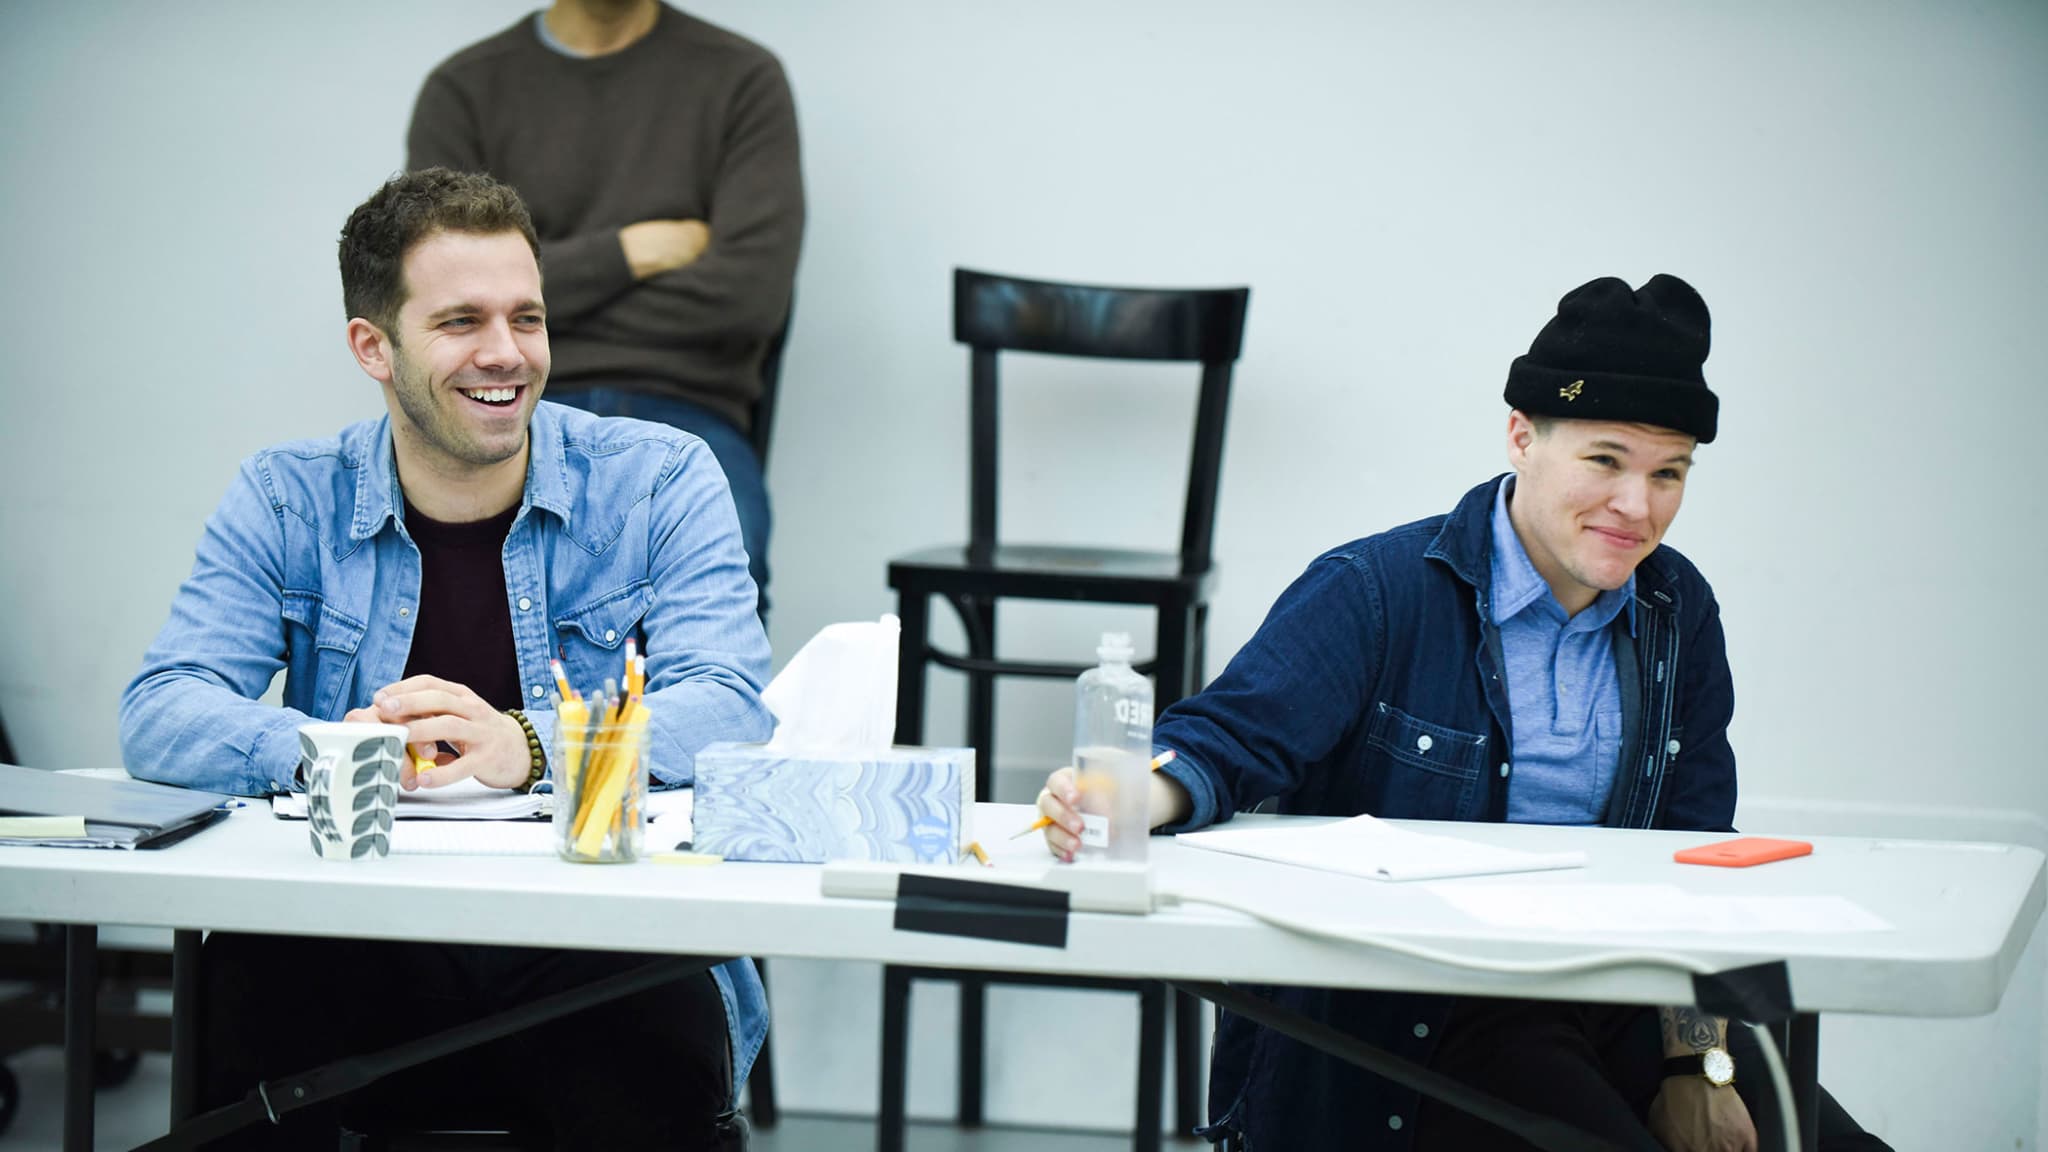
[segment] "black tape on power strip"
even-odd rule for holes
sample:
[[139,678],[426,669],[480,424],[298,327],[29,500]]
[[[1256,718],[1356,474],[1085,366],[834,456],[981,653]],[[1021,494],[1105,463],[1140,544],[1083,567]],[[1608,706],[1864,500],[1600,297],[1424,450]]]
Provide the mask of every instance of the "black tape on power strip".
[[897,930],[972,937],[1055,948],[1066,947],[1070,894],[1062,891],[906,873],[899,877],[894,926]]
[[1793,1015],[1794,1005],[1785,962],[1768,962],[1709,974],[1695,974],[1693,978],[1695,1005],[1712,1015],[1764,1024],[1774,1023]]

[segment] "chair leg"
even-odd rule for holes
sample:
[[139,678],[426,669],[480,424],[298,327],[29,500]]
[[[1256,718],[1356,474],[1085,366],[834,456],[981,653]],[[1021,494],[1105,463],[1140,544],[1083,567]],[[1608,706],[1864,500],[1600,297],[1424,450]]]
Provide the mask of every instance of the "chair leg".
[[909,1001],[912,983],[912,971],[896,966],[884,966],[880,1099],[878,1103],[877,1152],[904,1152],[907,1094],[907,1033]]
[[99,975],[96,925],[73,925],[65,927],[64,1058],[65,1072],[63,1145],[66,1152],[91,1152],[94,1146],[94,1074],[96,1043],[95,1033]]
[[[773,1034],[773,1029],[765,1036],[747,1081],[751,1126],[765,1130],[775,1128],[778,1117],[773,1069],[771,1057]],[[767,992],[768,971],[765,958],[757,958],[754,962],[763,987],[764,998]]]
[[[1157,684],[1160,710],[1200,689],[1200,663],[1205,649],[1206,605],[1187,605],[1176,609],[1162,608],[1159,614],[1159,660]],[[1200,1122],[1202,1055],[1200,1048],[1199,1007],[1195,997],[1174,989],[1171,993],[1174,1020],[1175,1128],[1177,1137],[1187,1137]]]
[[922,743],[927,669],[926,653],[929,647],[929,595],[920,590],[911,590],[898,595],[898,613],[900,622],[895,740],[898,744],[914,745]]
[[1155,697],[1160,711],[1189,694],[1189,680],[1190,636],[1193,613],[1192,606],[1162,605],[1157,614],[1157,661],[1155,681]]
[[1174,1126],[1177,1139],[1191,1139],[1194,1131],[1202,1122],[1202,1059],[1200,1019],[1201,1002],[1192,994],[1176,989],[1172,993],[1174,1008],[1174,1028],[1175,1091]]
[[1163,1114],[1165,1032],[1167,1025],[1167,1002],[1175,992],[1163,983],[1148,981],[1140,989],[1141,1018],[1140,1023],[1137,1105],[1133,1144],[1134,1152],[1160,1152]]
[[987,982],[977,979],[962,979],[960,983],[959,1014],[959,1065],[957,1122],[961,1127],[978,1128],[984,1123],[986,1003]]
[[[976,750],[976,802],[987,802],[993,799],[993,746],[996,704],[994,675],[987,673],[969,673],[969,690],[967,714],[967,743]],[[996,655],[996,601],[989,597],[960,597],[955,600],[961,612],[971,656],[983,659],[994,659]]]

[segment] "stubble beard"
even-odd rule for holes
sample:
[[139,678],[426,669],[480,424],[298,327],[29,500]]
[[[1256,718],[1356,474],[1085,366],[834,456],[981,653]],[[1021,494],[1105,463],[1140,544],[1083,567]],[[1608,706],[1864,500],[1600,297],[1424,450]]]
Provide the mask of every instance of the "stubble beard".
[[538,390],[540,382],[531,368],[462,385],[460,375],[445,388],[436,388],[423,373],[416,373],[403,352],[393,349],[393,388],[400,409],[417,434],[422,446],[452,462],[477,469],[493,466],[513,457],[524,448],[525,435],[505,447],[480,441],[465,426],[458,407],[469,402],[455,390],[464,387],[512,386],[528,389],[517,403],[527,406]]

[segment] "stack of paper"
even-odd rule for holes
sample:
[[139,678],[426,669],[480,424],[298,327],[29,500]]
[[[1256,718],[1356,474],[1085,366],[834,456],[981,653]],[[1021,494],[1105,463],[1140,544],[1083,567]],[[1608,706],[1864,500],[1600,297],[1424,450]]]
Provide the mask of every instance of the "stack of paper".
[[1401,829],[1367,814],[1341,821],[1312,827],[1221,829],[1179,834],[1176,840],[1194,847],[1385,881],[1412,881],[1464,876],[1550,870],[1585,866],[1585,853],[1578,851],[1536,853]]

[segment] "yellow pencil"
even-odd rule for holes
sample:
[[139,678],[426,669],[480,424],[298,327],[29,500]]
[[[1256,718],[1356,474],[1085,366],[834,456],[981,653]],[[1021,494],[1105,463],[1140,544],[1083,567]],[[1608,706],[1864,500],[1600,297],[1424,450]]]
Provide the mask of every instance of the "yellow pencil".
[[[1050,826],[1053,822],[1050,817],[1040,816],[1036,821],[1009,839],[1015,840]],[[1173,750],[1166,750],[1154,757],[1150,764],[1150,770],[1156,771],[1177,759],[1177,752]]]

